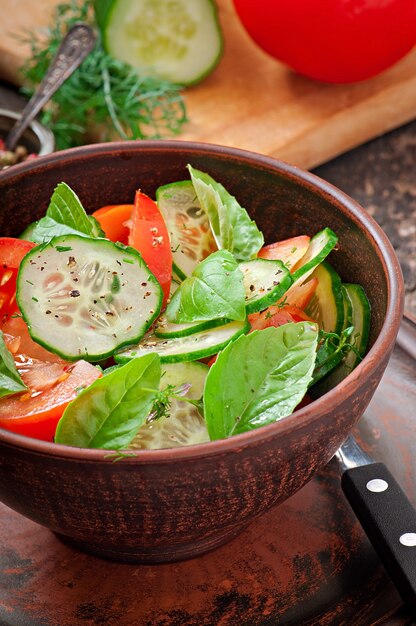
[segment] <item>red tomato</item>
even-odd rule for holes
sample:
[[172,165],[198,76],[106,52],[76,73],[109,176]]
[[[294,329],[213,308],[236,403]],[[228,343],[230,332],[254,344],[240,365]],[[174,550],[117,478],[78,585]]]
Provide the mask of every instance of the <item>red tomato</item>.
[[34,247],[34,243],[18,239],[6,237],[0,237],[0,322],[4,321],[11,315],[17,311],[16,294],[16,281],[18,269],[21,261],[30,249]]
[[163,306],[165,306],[169,297],[172,273],[172,254],[170,244],[170,237],[163,217],[156,203],[142,192],[138,191],[136,193],[133,211],[131,217],[131,224],[128,244],[140,252],[145,262],[160,284],[164,294]]
[[112,241],[127,244],[130,230],[127,223],[130,219],[133,208],[133,205],[110,205],[100,208],[91,215],[97,219],[107,238]]
[[86,387],[93,383],[101,374],[98,369],[89,363],[81,360],[74,364],[62,363],[49,363],[39,362],[22,364],[18,367],[20,375],[29,388],[26,392],[2,399],[0,405],[0,427],[13,432],[42,440],[53,441],[57,423],[68,403],[76,397],[78,389]]
[[248,316],[249,321],[251,325],[252,330],[261,330],[273,326],[277,327],[289,323],[304,321],[313,321],[306,313],[296,306],[291,305],[282,307],[274,305],[260,313],[254,313]]
[[245,28],[254,41],[269,54],[282,61],[299,73],[314,79],[330,82],[345,83],[366,79],[383,71],[404,56],[416,44],[416,0],[262,0],[258,2],[251,0],[234,0],[234,5]]
[[21,317],[11,317],[0,327],[4,334],[4,338],[6,346],[13,355],[15,359],[16,363],[26,360],[28,358],[42,361],[53,362],[64,362],[62,358],[55,354],[50,352],[31,338],[26,324]]
[[298,261],[304,256],[309,245],[310,237],[306,235],[301,235],[264,246],[258,253],[258,257],[271,260],[281,260],[291,271]]
[[283,302],[287,305],[292,305],[304,310],[308,305],[315,291],[318,284],[318,280],[315,276],[308,281],[302,284],[298,285],[294,285],[288,290],[287,294],[284,294],[278,303],[283,303]]

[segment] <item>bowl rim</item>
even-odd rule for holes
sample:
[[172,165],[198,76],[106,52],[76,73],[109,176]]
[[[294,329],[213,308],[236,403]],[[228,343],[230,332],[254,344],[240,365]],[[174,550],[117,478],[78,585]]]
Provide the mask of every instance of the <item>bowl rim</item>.
[[[308,171],[274,157],[247,150],[211,143],[176,140],[130,140],[86,145],[53,153],[35,160],[23,162],[0,173],[0,182],[5,178],[19,178],[34,169],[49,169],[57,162],[67,159],[82,160],[95,155],[112,153],[114,157],[145,150],[154,152],[175,151],[186,151],[224,159],[231,158],[240,162],[248,162],[260,169],[277,171],[287,179],[300,183],[312,192],[318,193],[342,206],[361,229],[367,232],[378,252],[387,280],[387,302],[385,319],[379,334],[370,350],[359,365],[342,381],[334,388],[310,404],[283,419],[255,430],[236,435],[232,437],[200,444],[164,449],[128,451],[128,456],[123,457],[123,464],[164,464],[204,457],[221,456],[231,452],[237,453],[247,448],[264,444],[277,436],[302,429],[324,413],[329,411],[337,397],[357,386],[364,375],[371,377],[378,364],[393,347],[403,313],[404,299],[403,279],[400,265],[392,245],[383,230],[358,202],[330,183]],[[35,439],[0,428],[0,442],[29,450],[42,455],[93,462],[108,462],[109,458],[118,455],[119,451],[96,449],[78,448]]]
[[[53,153],[55,146],[55,139],[54,135],[50,129],[46,127],[36,120],[34,120],[29,124],[29,128],[32,130],[39,142],[40,148],[39,152],[36,152],[37,156],[44,156]],[[0,116],[13,119],[14,122],[21,118],[21,112],[16,111],[2,107],[0,107]]]

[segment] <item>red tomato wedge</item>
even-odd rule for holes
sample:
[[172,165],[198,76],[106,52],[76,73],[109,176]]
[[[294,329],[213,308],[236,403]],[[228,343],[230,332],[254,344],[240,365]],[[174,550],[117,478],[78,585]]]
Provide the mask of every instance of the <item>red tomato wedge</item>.
[[172,273],[172,256],[169,233],[162,215],[156,203],[140,191],[136,191],[134,206],[131,218],[131,222],[130,233],[128,243],[140,252],[145,262],[160,284],[164,293],[163,306],[165,306],[169,297]]
[[289,323],[304,321],[313,321],[306,313],[296,306],[287,306],[281,307],[274,305],[260,313],[254,313],[248,316],[249,321],[253,330],[261,330],[273,326],[277,327]]
[[315,276],[305,283],[297,285],[290,287],[286,294],[284,294],[279,302],[294,306],[304,310],[308,305],[315,291],[319,281]]
[[88,362],[81,360],[74,364],[62,363],[63,364],[38,362],[23,364],[17,368],[23,380],[29,387],[28,391],[2,399],[0,406],[0,427],[16,433],[43,440],[52,442],[58,421],[69,402],[75,398],[79,389],[90,385],[102,375],[99,370]]
[[92,214],[99,223],[105,234],[108,239],[114,242],[119,242],[127,245],[130,231],[128,224],[125,224],[130,220],[133,209],[133,205],[127,204],[125,205],[111,205],[105,206],[99,209]]
[[281,260],[291,271],[295,265],[304,255],[309,245],[310,237],[306,235],[301,235],[264,246],[259,252],[258,257],[266,259],[277,260]]
[[4,321],[18,309],[16,301],[16,282],[17,274],[20,263],[23,258],[35,245],[34,243],[14,238],[4,237],[0,237],[0,322]]
[[47,350],[32,339],[30,335],[26,324],[21,317],[11,317],[0,327],[4,334],[5,344],[14,357],[16,362],[28,359],[27,358],[50,362],[64,362],[62,358],[55,354]]

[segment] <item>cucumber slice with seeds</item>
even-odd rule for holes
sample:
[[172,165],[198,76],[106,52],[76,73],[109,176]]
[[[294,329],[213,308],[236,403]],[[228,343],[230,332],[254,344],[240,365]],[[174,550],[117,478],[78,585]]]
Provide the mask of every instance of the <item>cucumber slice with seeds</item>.
[[314,270],[312,277],[318,278],[318,284],[312,297],[305,311],[311,318],[317,322],[320,328],[326,332],[330,332],[341,333],[344,326],[344,299],[342,289],[341,280],[339,276],[335,271],[328,263],[324,261]]
[[292,278],[288,269],[280,260],[269,260],[258,258],[251,261],[244,262],[239,264],[239,268],[243,274],[243,282],[246,294],[245,299],[246,309],[248,314],[266,309],[270,305],[275,304],[285,293],[292,283]]
[[133,249],[102,239],[92,239],[77,235],[63,235],[31,250],[24,258],[20,267],[17,282],[17,301],[32,338],[49,350],[68,360],[84,359],[91,361],[98,361],[111,355],[115,349],[139,341],[159,314],[162,301],[162,290],[156,279],[145,264],[139,253]]
[[142,74],[155,75],[182,85],[189,85],[200,81],[216,66],[222,53],[223,46],[221,29],[218,20],[216,6],[212,0],[138,0],[95,0],[94,4],[97,22],[101,30],[105,48],[111,55],[128,63]]
[[117,362],[124,363],[134,358],[153,352],[157,352],[164,363],[196,360],[214,355],[226,346],[229,342],[234,340],[239,336],[247,332],[251,328],[247,320],[244,322],[232,322],[228,324],[193,334],[187,337],[171,338],[170,339],[158,337],[153,333],[148,333],[144,338],[140,344],[118,353],[114,357]]
[[191,181],[180,181],[157,188],[156,201],[167,225],[170,234],[173,259],[173,268],[177,276],[182,280],[191,275],[196,265],[210,254],[218,249],[210,227],[209,219],[201,207]]
[[[194,405],[177,399],[172,399],[168,415],[143,425],[129,445],[127,449],[161,449],[208,442],[209,438],[205,420]],[[161,384],[162,389],[169,385],[179,387],[184,384],[192,384],[187,396],[194,400],[202,399],[205,381],[209,368],[204,364],[197,361],[163,365]]]

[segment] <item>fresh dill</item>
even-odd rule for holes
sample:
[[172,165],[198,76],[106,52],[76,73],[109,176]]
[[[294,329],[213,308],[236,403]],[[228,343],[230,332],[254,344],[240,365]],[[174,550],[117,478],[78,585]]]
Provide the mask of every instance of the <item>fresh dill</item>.
[[[130,65],[111,56],[104,49],[98,33],[96,46],[70,78],[61,86],[41,114],[41,122],[52,130],[55,136],[57,150],[95,141],[106,141],[116,139],[156,139],[179,133],[187,119],[186,108],[178,85],[156,77],[139,75]],[[25,82],[30,86],[23,89],[26,95],[31,95],[44,76],[67,30],[76,22],[85,22],[97,29],[91,1],[70,0],[70,2],[57,5],[54,16],[45,36],[41,38],[32,33],[27,40],[31,51],[30,58],[21,69]]]

